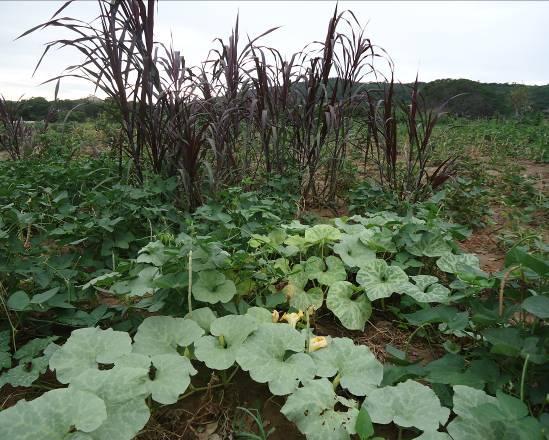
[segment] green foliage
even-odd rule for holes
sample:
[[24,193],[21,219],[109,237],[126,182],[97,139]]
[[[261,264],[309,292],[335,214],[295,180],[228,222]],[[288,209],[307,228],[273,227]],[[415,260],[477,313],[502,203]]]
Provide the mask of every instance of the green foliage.
[[488,439],[497,439],[510,437],[520,439],[543,439],[539,423],[535,418],[528,416],[528,407],[518,399],[500,392],[494,397],[488,395],[482,391],[465,386],[456,385],[454,388],[453,411],[459,416],[448,425],[448,431],[454,440],[470,440],[479,438]]
[[235,315],[229,315],[224,317],[218,318],[211,322],[209,332],[210,336],[204,336],[195,342],[195,356],[206,364],[210,368],[220,370],[226,370],[235,363],[237,354],[246,339],[258,326],[257,322],[252,318],[245,315],[241,316]]
[[[249,372],[253,380],[260,383],[268,382],[270,391],[275,395],[288,395],[296,389],[300,381],[305,381],[311,379],[315,376],[316,368],[314,363],[308,354],[304,353],[305,347],[305,340],[302,334],[288,325],[272,324],[264,324],[251,336],[243,343],[238,351],[236,359],[242,369]],[[287,357],[286,352],[292,353]]]
[[15,406],[4,411],[0,412],[0,433],[3,438],[13,438],[29,440],[40,438],[47,439],[76,438],[77,432],[92,433],[102,425],[107,418],[106,407],[103,400],[91,393],[71,388],[50,391],[37,399],[29,402],[22,400]]
[[383,366],[374,356],[366,346],[360,345],[355,345],[352,340],[345,338],[333,338],[329,344],[329,349],[323,349],[316,351],[311,355],[315,362],[317,367],[317,376],[330,378],[337,377],[337,381],[340,385],[351,393],[356,396],[364,396],[380,385],[383,375]]
[[242,407],[237,407],[236,409],[244,413],[253,420],[254,423],[258,430],[258,434],[246,431],[239,427],[239,422],[242,421],[238,418],[233,419],[233,428],[236,438],[250,440],[266,440],[275,432],[276,428],[272,427],[268,429],[266,428],[260,413],[258,409],[250,409]]
[[66,384],[70,382],[87,369],[97,368],[99,364],[113,364],[117,359],[131,352],[131,340],[128,334],[124,332],[114,331],[112,329],[102,330],[98,328],[83,328],[74,331],[70,339],[60,349],[55,352],[50,360],[50,367],[56,371],[56,375],[59,381]]
[[440,425],[444,425],[448,419],[450,410],[441,406],[439,399],[433,391],[426,386],[412,380],[408,380],[393,387],[386,387],[377,389],[369,393],[364,403],[373,422],[384,424],[392,422],[402,427],[414,427],[427,432],[434,432],[438,430]]
[[[307,439],[314,440],[331,439],[344,440],[351,439],[350,435],[355,433],[355,427],[358,411],[354,401],[337,396],[331,383],[326,379],[317,379],[306,383],[304,387],[300,388],[288,398],[281,411],[288,419],[294,422],[302,433],[306,435]],[[346,409],[342,411],[334,409],[336,405],[342,406]]]
[[[160,405],[173,405],[189,393],[201,392],[204,377],[215,387],[228,386],[238,368],[285,400],[281,411],[308,439],[374,437],[379,424],[395,423],[407,436],[423,439],[464,439],[513,437],[533,439],[542,438],[543,407],[547,393],[548,258],[546,246],[525,247],[528,242],[515,243],[506,256],[504,271],[491,275],[481,271],[478,256],[460,252],[457,241],[467,237],[465,228],[448,223],[436,197],[401,211],[366,211],[311,226],[293,219],[292,198],[276,192],[229,190],[191,214],[178,211],[165,197],[173,197],[173,182],[149,179],[140,188],[120,183],[114,164],[108,159],[79,159],[68,164],[49,158],[42,167],[32,161],[0,164],[6,189],[0,185],[0,255],[1,306],[7,311],[0,332],[0,384],[31,387],[34,392],[52,385],[51,376],[64,387],[0,411],[0,438],[72,438],[129,440],[137,435]],[[383,365],[367,347],[347,338],[321,337],[324,319],[335,319],[348,330],[364,330],[386,320],[409,337],[398,349],[386,347]],[[421,359],[413,346],[418,339],[429,343],[438,359]],[[270,432],[258,421],[259,439]],[[59,328],[74,330],[64,343],[67,334]]]
[[366,294],[371,301],[378,299],[390,297],[394,292],[402,293],[404,287],[408,281],[408,277],[404,271],[398,266],[390,266],[383,260],[377,259],[363,265],[357,274],[357,281],[364,289]]
[[326,303],[327,306],[347,329],[354,330],[364,330],[365,324],[370,317],[372,312],[371,304],[368,298],[364,295],[350,283],[346,281],[339,281],[330,286],[327,294]]

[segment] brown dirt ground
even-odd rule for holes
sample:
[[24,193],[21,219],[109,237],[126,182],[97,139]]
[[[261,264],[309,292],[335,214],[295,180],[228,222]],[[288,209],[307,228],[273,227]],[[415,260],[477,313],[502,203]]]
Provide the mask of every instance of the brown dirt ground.
[[504,264],[505,252],[499,247],[495,235],[495,231],[500,228],[498,227],[489,227],[476,231],[474,231],[468,239],[460,243],[460,246],[463,251],[467,253],[473,253],[479,257],[481,269],[488,273],[495,273],[501,270]]

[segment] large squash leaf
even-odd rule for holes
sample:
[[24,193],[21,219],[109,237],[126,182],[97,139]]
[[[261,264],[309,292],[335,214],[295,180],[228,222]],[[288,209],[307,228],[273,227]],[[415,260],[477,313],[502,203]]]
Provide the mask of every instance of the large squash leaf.
[[199,279],[192,285],[192,295],[199,301],[206,302],[212,304],[220,302],[224,303],[228,302],[233,298],[237,291],[234,282],[226,278],[224,274],[216,270],[207,270],[199,272]]
[[289,394],[295,390],[299,383],[314,377],[316,370],[315,364],[309,355],[304,353],[305,341],[304,335],[288,325],[270,323],[261,325],[255,333],[248,337],[238,350],[236,360],[243,370],[248,371],[253,380],[260,383],[268,382],[270,391],[276,395],[284,395]]
[[[341,258],[346,265],[352,268],[361,267],[367,262],[375,259],[376,257],[375,251],[371,249],[361,241],[359,234],[352,234],[354,235],[344,234],[340,242],[335,244],[333,248],[335,253]],[[364,227],[361,225],[357,225],[359,226]]]
[[197,340],[204,334],[204,330],[195,322],[189,319],[166,316],[153,316],[145,319],[138,329],[134,339],[133,352],[150,355],[173,353],[177,353],[177,347],[187,347]]
[[336,228],[332,226],[324,224],[319,224],[305,230],[305,234],[304,238],[307,243],[314,245],[318,244],[323,245],[331,242],[338,241],[341,237],[341,232]]
[[187,389],[190,384],[190,376],[195,375],[197,372],[187,357],[174,353],[159,354],[151,356],[136,353],[132,353],[119,359],[116,363],[117,367],[127,367],[139,368],[146,373],[142,378],[142,386],[146,394],[151,394],[153,399],[158,402],[164,404],[172,404],[177,402],[179,396]]
[[29,387],[38,379],[40,375],[45,373],[48,367],[49,361],[51,356],[59,347],[53,341],[58,337],[49,337],[40,339],[34,339],[18,349],[13,356],[19,361],[18,365],[3,373],[0,377],[0,389],[6,382],[14,386],[20,386]]
[[437,395],[428,387],[412,380],[408,380],[393,387],[389,386],[371,391],[365,400],[364,404],[374,423],[387,424],[393,422],[402,427],[414,427],[424,431],[431,432],[437,431],[440,424],[445,425],[451,411],[441,405]]
[[453,274],[457,274],[470,268],[479,269],[479,260],[477,256],[472,254],[461,254],[457,255],[453,254],[445,254],[438,259],[436,263],[437,265],[442,271]]
[[329,256],[323,261],[320,257],[312,256],[305,262],[305,272],[308,276],[309,279],[318,281],[322,285],[331,285],[336,282],[345,280],[347,276],[343,263],[338,257],[333,256]]
[[543,439],[542,428],[535,418],[529,416],[528,407],[518,399],[500,392],[495,397],[487,395],[484,391],[461,385],[454,386],[453,410],[458,416],[447,427],[448,432],[454,440],[472,440],[476,439],[491,440],[509,439],[526,440],[539,440]]
[[[295,423],[300,431],[310,440],[349,440],[351,434],[355,434],[355,427],[358,411],[354,401],[338,397],[335,393],[331,382],[324,378],[306,382],[303,387],[296,390],[287,400],[281,411],[288,419]],[[347,411],[339,411],[335,410],[336,403],[348,407]]]
[[328,346],[311,354],[317,366],[317,376],[324,377],[334,377],[338,374],[341,386],[356,396],[364,396],[371,390],[379,386],[383,378],[383,366],[375,357],[367,347],[363,345],[355,345],[351,339],[347,338],[333,338]]
[[410,296],[419,302],[424,303],[434,302],[441,303],[447,303],[450,292],[450,290],[444,286],[437,283],[438,279],[437,277],[428,275],[417,275],[411,277],[415,284],[409,283],[403,288],[404,293]]
[[49,361],[50,368],[56,371],[57,379],[62,383],[68,383],[82,373],[88,369],[94,369],[98,367],[98,364],[112,364],[120,357],[131,352],[131,339],[127,332],[115,331],[111,329],[103,330],[96,328],[83,328],[72,331],[71,335],[64,345],[52,355]]
[[211,323],[217,318],[216,313],[212,311],[209,307],[202,307],[204,308],[199,308],[192,311],[192,313],[188,313],[185,317],[186,319],[190,319],[196,322],[204,331],[209,333]]
[[[90,438],[97,440],[131,440],[146,424],[150,416],[150,411],[144,400],[148,393],[146,381],[149,370],[141,365],[122,366],[118,365],[109,370],[89,370],[72,381],[69,388],[92,393],[102,399],[106,406],[107,418],[98,428],[89,434]],[[118,362],[125,358],[131,354],[123,357]]]
[[358,272],[356,278],[357,282],[365,289],[365,293],[371,301],[382,298],[390,297],[392,293],[396,292],[401,293],[407,284],[408,280],[408,276],[400,267],[394,266],[389,266],[384,260],[376,259],[365,264]]
[[31,440],[56,440],[68,438],[71,432],[80,431],[88,433],[98,428],[107,419],[107,413],[104,401],[92,393],[70,388],[50,391],[31,401],[21,400],[14,406],[0,412],[0,438],[4,439]]
[[417,256],[438,257],[442,256],[451,252],[451,249],[447,242],[442,235],[438,233],[427,232],[422,234],[420,240],[416,242],[407,245],[406,250],[413,255]]
[[293,266],[291,273],[288,277],[288,284],[282,290],[289,301],[290,306],[298,310],[306,310],[312,305],[316,310],[322,306],[324,298],[324,294],[321,288],[313,288],[306,291],[305,287],[309,279],[309,275],[307,271],[313,271],[312,266],[318,267],[319,272],[323,264],[321,259],[317,257],[311,257],[304,265],[298,264]]
[[272,313],[268,310],[262,307],[250,307],[246,312],[246,316],[247,316],[255,320],[258,325],[264,323],[272,323]]
[[257,321],[251,317],[244,315],[229,315],[224,317],[219,318],[212,322],[210,330],[211,336],[204,336],[195,343],[195,355],[199,360],[204,362],[209,368],[220,370],[225,370],[232,366],[236,359],[237,352],[242,344],[251,333],[257,329],[258,325]]
[[327,306],[348,330],[364,330],[365,323],[370,318],[372,311],[371,304],[367,297],[363,294],[359,294],[356,298],[353,298],[357,289],[350,283],[346,281],[340,281],[335,283],[329,288],[326,301]]

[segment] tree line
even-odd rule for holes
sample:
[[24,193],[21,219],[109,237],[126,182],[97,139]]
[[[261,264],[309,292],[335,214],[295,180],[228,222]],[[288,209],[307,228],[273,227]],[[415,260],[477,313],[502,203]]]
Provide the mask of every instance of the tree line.
[[[503,83],[483,83],[465,79],[442,79],[429,82],[419,82],[422,95],[428,107],[436,107],[446,102],[445,110],[451,115],[475,118],[508,117],[518,116],[528,112],[538,112],[549,113],[549,85],[537,86]],[[83,122],[96,119],[101,113],[110,113],[113,105],[108,100],[102,100],[95,97],[89,97],[73,100],[58,100],[55,104],[58,120],[64,120],[67,116],[67,121],[76,122]],[[20,116],[27,121],[33,121],[44,120],[53,103],[42,97],[34,97],[22,101],[21,112]],[[403,100],[409,99],[409,89],[412,84],[395,84],[395,94]],[[371,89],[381,85],[375,84],[364,84],[360,86]]]

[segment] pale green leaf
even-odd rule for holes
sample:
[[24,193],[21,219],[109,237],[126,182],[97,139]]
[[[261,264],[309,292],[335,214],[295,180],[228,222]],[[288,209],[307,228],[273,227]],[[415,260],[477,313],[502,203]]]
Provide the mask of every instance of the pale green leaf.
[[[297,388],[299,382],[313,378],[316,371],[315,365],[310,356],[304,353],[305,339],[303,335],[288,324],[262,324],[256,332],[249,336],[237,352],[236,360],[243,370],[248,371],[253,380],[260,383],[268,382],[270,391],[276,395],[282,395],[289,394]],[[288,356],[286,352],[295,352]]]
[[368,247],[374,251],[379,252],[385,252],[396,253],[397,249],[395,245],[392,240],[393,238],[393,233],[390,229],[384,228],[378,230],[377,227],[374,234],[364,234],[364,233],[360,235],[360,241]]
[[45,356],[29,359],[23,361],[0,376],[0,389],[3,384],[8,383],[15,387],[21,386],[24,387],[29,387],[38,379],[40,375],[45,373],[48,367],[49,357]]
[[437,233],[427,232],[421,236],[421,239],[417,242],[406,246],[406,250],[413,255],[417,256],[438,257],[442,256],[451,252],[451,249],[447,242],[441,234]]
[[313,244],[325,244],[331,242],[338,241],[341,237],[341,232],[336,228],[332,226],[324,224],[319,224],[305,230],[305,242]]
[[204,362],[209,368],[220,370],[225,370],[232,366],[236,359],[237,352],[244,341],[258,326],[257,321],[254,319],[245,315],[230,315],[216,319],[212,324],[210,332],[213,336],[204,336],[195,343],[195,355],[199,360]]
[[364,330],[365,324],[371,315],[372,311],[370,302],[364,294],[359,292],[355,299],[353,297],[357,292],[353,285],[346,281],[340,281],[335,283],[329,288],[326,301],[327,306],[348,330]]
[[116,360],[116,368],[138,368],[146,373],[141,377],[140,385],[132,385],[136,389],[141,389],[140,394],[151,394],[153,399],[162,404],[172,404],[177,402],[178,398],[187,389],[190,384],[190,377],[197,373],[190,361],[187,357],[174,353],[160,354],[149,356],[137,353],[132,353]]
[[390,297],[394,293],[401,293],[408,282],[408,277],[404,271],[399,267],[395,266],[389,266],[384,260],[376,259],[365,264],[358,272],[356,278],[357,282],[365,289],[365,293],[371,301],[382,298]]
[[73,331],[65,344],[51,356],[49,364],[51,369],[56,371],[57,379],[62,383],[67,383],[75,378],[85,370],[97,368],[99,364],[113,364],[115,360],[131,351],[131,340],[128,334],[124,332],[115,331],[111,329],[103,330],[96,328],[81,328]]
[[144,399],[140,398],[130,400],[117,403],[107,404],[107,410],[108,416],[106,421],[97,429],[88,434],[94,440],[133,440],[137,435],[146,425],[150,417],[150,411]]
[[339,243],[334,244],[333,250],[343,261],[346,265],[352,268],[356,267],[360,268],[367,262],[375,259],[376,257],[375,251],[371,249],[362,242],[359,235],[349,235],[343,235]]
[[97,440],[131,440],[146,424],[150,416],[150,411],[144,399],[150,393],[147,385],[149,368],[137,362],[130,366],[119,365],[130,357],[143,355],[128,354],[117,360],[117,364],[110,370],[88,370],[71,382],[69,389],[88,392],[99,397],[105,402],[107,415],[106,420],[96,429],[89,433],[90,438]]
[[291,296],[289,302],[291,307],[295,308],[296,310],[300,310],[304,311],[312,306],[316,310],[320,308],[323,304],[324,296],[323,290],[319,287],[315,287],[310,289],[307,291],[301,289],[297,289]]
[[169,316],[153,316],[145,319],[138,329],[134,339],[133,352],[150,355],[173,353],[177,353],[177,347],[187,347],[197,340],[204,334],[204,330],[195,322],[189,319],[181,318],[176,318]]
[[467,267],[478,269],[479,267],[479,260],[477,256],[472,254],[461,254],[457,255],[451,254],[447,254],[442,256],[438,259],[436,263],[439,268],[443,271],[449,273],[456,274],[462,271],[467,269]]
[[211,324],[217,317],[215,313],[208,307],[202,307],[204,308],[199,308],[192,311],[192,313],[188,313],[185,317],[186,319],[190,319],[197,323],[204,331],[209,333]]
[[489,440],[511,439],[524,440],[539,440],[543,439],[542,427],[538,420],[529,416],[529,409],[523,402],[516,398],[500,392],[497,393],[497,397],[489,396],[483,391],[460,385],[454,387],[454,411],[458,416],[447,427],[448,432],[454,440],[474,440],[478,439]]
[[119,281],[112,285],[111,290],[116,293],[121,294],[126,294],[130,296],[142,296],[156,292],[156,288],[154,284],[155,279],[159,277],[159,269],[152,266],[141,269],[136,277],[128,281]]
[[[148,376],[150,363],[135,362],[135,356],[143,356],[130,353],[116,360],[116,364],[112,368],[105,370],[91,369],[87,370],[71,381],[69,387],[92,393],[104,400],[106,404],[119,403],[134,399],[139,397],[144,399],[148,394],[146,383]],[[131,366],[127,359],[132,359]]]
[[[187,357],[176,354],[160,354],[152,356],[151,361],[154,368],[154,375],[149,376],[147,383],[153,399],[162,404],[171,404],[176,403],[180,395],[183,394],[190,384],[190,376],[195,375],[197,372]],[[154,376],[153,380],[150,376]]]
[[107,416],[105,404],[102,399],[91,393],[69,388],[50,391],[31,401],[21,400],[14,406],[0,412],[0,438],[4,439],[31,440],[58,440],[66,438],[73,429],[85,432],[90,432],[95,430],[106,420]]
[[249,308],[246,312],[246,316],[248,316],[255,320],[257,324],[268,323],[272,323],[272,315],[270,311],[262,307],[254,307]]
[[496,404],[498,400],[494,397],[487,394],[481,390],[467,386],[461,385],[456,385],[452,387],[454,391],[453,404],[453,412],[462,417],[467,418],[475,418],[475,408],[480,405],[488,403]]
[[363,345],[355,345],[351,339],[347,338],[335,338],[330,341],[328,346],[312,353],[311,356],[315,362],[317,367],[317,376],[324,377],[330,377],[339,376],[341,386],[356,396],[364,396],[371,390],[379,386],[383,378],[383,366],[375,357],[367,347]]
[[[331,382],[324,378],[306,382],[303,387],[296,390],[287,400],[281,411],[288,419],[296,424],[301,433],[305,435],[308,440],[349,440],[351,435],[355,433],[355,426],[358,414],[358,409],[352,405],[352,401],[339,399],[333,389]],[[349,406],[346,411],[335,410],[336,405]]]
[[166,253],[166,249],[164,245],[161,241],[155,241],[149,243],[139,251],[139,254],[135,262],[142,263],[149,263],[155,266],[160,267],[172,257]]
[[206,302],[212,304],[220,302],[225,303],[230,301],[236,293],[236,287],[233,281],[227,279],[223,273],[215,270],[207,270],[199,272],[199,280],[193,283],[192,290],[193,296],[199,301]]
[[37,357],[49,346],[51,342],[55,341],[60,338],[56,336],[50,336],[52,337],[41,338],[37,338],[32,340],[28,342],[23,346],[18,349],[14,354],[14,358],[19,360],[24,359]]
[[[309,279],[318,281],[322,285],[331,285],[336,282],[345,280],[347,276],[343,263],[338,257],[333,256],[329,256],[323,261],[317,257],[310,257],[306,264],[305,269]],[[315,260],[315,264],[309,265],[309,261],[318,258],[318,260]]]
[[414,427],[424,431],[437,431],[440,424],[445,425],[451,411],[441,405],[437,395],[428,387],[412,380],[408,380],[393,387],[390,386],[373,390],[368,395],[364,402],[373,422],[383,424],[394,423],[402,427]]
[[405,285],[403,292],[413,298],[417,301],[423,303],[435,302],[440,303],[444,303],[448,302],[448,298],[450,293],[449,289],[442,285],[437,283],[438,278],[430,275],[417,275],[411,277],[415,284],[409,283]]
[[307,272],[305,270],[305,264],[297,264],[292,267],[290,274],[288,274],[288,283],[294,285],[302,289],[305,287],[309,279]]

